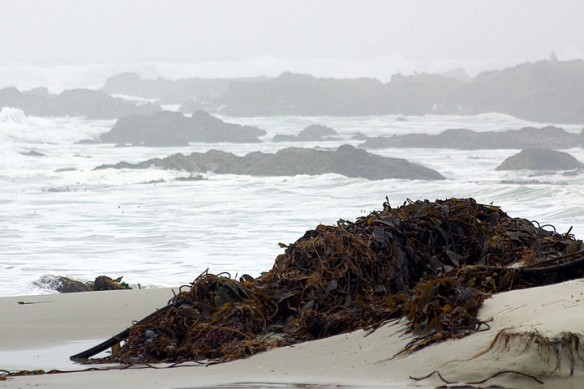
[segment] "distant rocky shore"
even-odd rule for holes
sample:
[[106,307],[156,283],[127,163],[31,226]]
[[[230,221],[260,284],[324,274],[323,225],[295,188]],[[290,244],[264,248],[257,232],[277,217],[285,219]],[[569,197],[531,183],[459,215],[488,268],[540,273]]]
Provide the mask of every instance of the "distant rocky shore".
[[48,117],[81,116],[90,119],[116,119],[124,116],[140,114],[148,114],[162,110],[159,105],[149,103],[138,104],[122,99],[113,97],[101,91],[86,89],[77,89],[67,90],[57,95],[49,93],[47,88],[38,88],[22,92],[15,88],[0,89],[0,108],[5,107],[17,108],[23,111],[26,115]]
[[220,80],[185,79],[172,81],[163,79],[145,80],[134,74],[126,73],[109,78],[103,88],[105,92],[138,96],[157,100],[163,103],[182,103],[181,112],[190,113],[200,109],[232,116],[262,116],[285,115],[310,116],[326,115],[337,116],[399,114],[408,115],[443,114],[470,115],[493,112],[511,115],[522,119],[540,122],[584,124],[584,60],[560,61],[552,58],[532,63],[526,63],[500,70],[485,71],[473,78],[454,72],[439,74],[394,75],[388,83],[366,78],[348,79],[317,78],[309,75],[285,73],[276,78],[255,78]]
[[436,171],[417,164],[411,163],[404,159],[384,157],[366,152],[348,145],[343,145],[336,150],[330,151],[302,148],[287,148],[272,154],[258,152],[250,153],[243,157],[216,150],[212,150],[205,153],[193,153],[189,155],[177,154],[162,159],[157,158],[134,164],[123,162],[113,165],[101,165],[95,169],[118,168],[126,168],[143,169],[153,167],[197,173],[212,171],[218,174],[237,174],[257,176],[291,176],[303,174],[310,175],[317,175],[331,173],[339,174],[349,177],[360,177],[373,180],[394,178],[401,179],[440,180],[445,178]]
[[180,105],[179,111],[188,114],[202,110],[212,113],[241,117],[286,115],[313,116],[412,115],[440,114],[469,115],[496,112],[527,120],[545,123],[584,124],[584,60],[560,61],[553,58],[532,63],[526,63],[503,69],[483,72],[471,78],[462,71],[442,74],[417,74],[406,76],[396,73],[387,84],[372,78],[345,79],[319,78],[309,75],[286,72],[275,78],[258,77],[252,78],[211,79],[192,78],[175,80],[159,78],[155,80],[143,79],[134,73],[124,73],[109,77],[101,90],[73,89],[55,95],[43,87],[25,91],[10,88],[0,89],[0,107],[21,108],[27,115],[42,116],[82,116],[92,119],[117,119],[127,115],[150,114],[161,110],[160,104]]

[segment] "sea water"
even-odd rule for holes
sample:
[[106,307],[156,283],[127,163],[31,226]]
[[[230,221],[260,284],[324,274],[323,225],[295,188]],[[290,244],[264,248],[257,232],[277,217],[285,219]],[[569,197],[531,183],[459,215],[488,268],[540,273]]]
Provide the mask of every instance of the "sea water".
[[[241,155],[254,151],[273,152],[289,146],[333,148],[345,143],[357,145],[361,142],[350,139],[357,132],[370,136],[412,133],[438,133],[449,128],[465,128],[477,131],[499,131],[531,126],[541,127],[546,123],[531,123],[501,114],[470,116],[429,116],[299,117],[221,118],[226,121],[257,126],[268,132],[260,144],[209,144],[195,143],[182,147],[134,147],[118,148],[110,144],[77,144],[80,140],[96,139],[113,126],[114,121],[94,121],[81,118],[48,118],[28,117],[18,110],[4,107],[0,115],[0,296],[51,293],[40,280],[44,275],[61,275],[84,281],[93,280],[97,275],[122,276],[130,285],[144,287],[178,286],[190,283],[203,271],[257,275],[270,269],[276,256],[284,251],[277,243],[291,243],[319,224],[333,224],[340,219],[353,220],[381,207],[386,197],[394,207],[407,200],[440,199],[455,197],[474,197],[478,202],[498,204],[510,215],[553,225],[560,232],[572,231],[577,237],[584,238],[584,175],[559,172],[497,172],[495,167],[519,150],[493,150],[381,149],[370,151],[388,157],[404,158],[439,171],[448,179],[441,181],[391,179],[374,181],[331,174],[317,176],[259,177],[205,173],[202,181],[174,181],[189,173],[156,169],[136,170],[93,170],[96,166],[124,161],[137,162],[157,157],[218,149]],[[330,142],[271,142],[275,134],[296,134],[309,124],[322,124],[332,127],[340,134],[338,140]],[[584,162],[584,149],[565,150]],[[581,126],[561,126],[568,131],[581,132]],[[43,156],[25,155],[32,151]]]

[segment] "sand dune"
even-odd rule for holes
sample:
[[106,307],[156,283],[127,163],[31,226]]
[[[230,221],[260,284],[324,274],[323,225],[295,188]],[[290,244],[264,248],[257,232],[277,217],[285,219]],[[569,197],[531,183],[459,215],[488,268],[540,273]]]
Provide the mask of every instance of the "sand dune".
[[[448,340],[409,355],[396,356],[413,337],[405,332],[404,323],[392,322],[373,332],[360,331],[273,350],[247,359],[223,364],[207,366],[193,364],[174,368],[109,370],[7,378],[1,385],[7,388],[34,386],[53,388],[150,387],[205,387],[244,383],[312,384],[374,387],[434,387],[444,384],[437,373],[417,382],[409,377],[422,377],[437,371],[448,382],[473,383],[478,386],[499,385],[518,388],[580,388],[584,386],[584,360],[581,340],[584,333],[584,279],[560,284],[498,294],[487,300],[479,313],[480,319],[490,319],[490,329],[456,340]],[[169,288],[133,291],[93,292],[74,294],[0,298],[0,326],[3,335],[0,339],[0,349],[7,352],[0,359],[0,369],[51,369],[59,364],[49,359],[9,361],[9,356],[19,352],[25,355],[41,354],[71,342],[104,340],[164,305],[173,295]],[[86,367],[72,364],[60,369],[81,369]],[[54,360],[63,360],[67,355],[54,355]]]

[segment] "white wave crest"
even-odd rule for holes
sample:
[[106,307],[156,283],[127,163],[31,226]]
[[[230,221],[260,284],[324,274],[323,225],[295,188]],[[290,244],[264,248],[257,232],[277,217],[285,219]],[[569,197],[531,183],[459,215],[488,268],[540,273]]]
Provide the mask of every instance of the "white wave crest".
[[19,147],[26,147],[27,145],[48,143],[55,144],[62,144],[73,143],[87,139],[92,139],[100,134],[109,130],[113,124],[113,121],[91,121],[78,118],[46,118],[30,116],[26,116],[22,110],[13,108],[4,107],[0,112],[0,139]]

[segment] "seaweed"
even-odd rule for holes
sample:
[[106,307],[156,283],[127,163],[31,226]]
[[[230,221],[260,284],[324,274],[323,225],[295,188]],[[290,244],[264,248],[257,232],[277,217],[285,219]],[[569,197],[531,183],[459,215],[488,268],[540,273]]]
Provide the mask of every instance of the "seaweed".
[[106,359],[90,360],[96,362],[112,361],[125,364],[194,361],[213,363],[242,358],[273,348],[326,337],[359,329],[374,329],[391,320],[405,318],[414,337],[402,352],[409,353],[441,340],[461,338],[488,325],[477,319],[477,313],[486,297],[502,291],[544,285],[581,277],[584,273],[582,242],[569,233],[559,234],[556,230],[525,219],[510,217],[497,206],[480,204],[471,198],[428,201],[407,201],[401,206],[393,209],[387,200],[380,211],[374,211],[353,221],[339,220],[335,226],[319,225],[292,244],[283,246],[286,250],[276,258],[272,269],[255,279],[246,275],[237,280],[226,273],[215,275],[205,271],[189,285],[181,287],[166,307],[132,326],[127,332],[123,344]]

